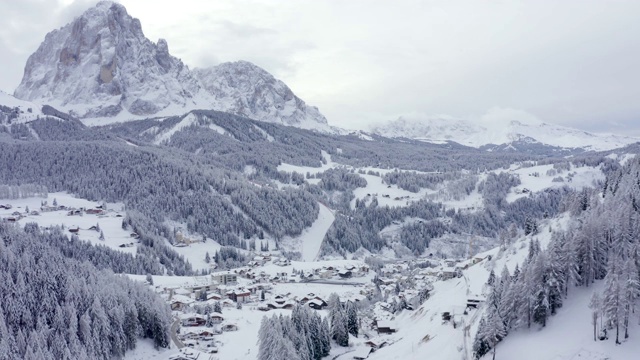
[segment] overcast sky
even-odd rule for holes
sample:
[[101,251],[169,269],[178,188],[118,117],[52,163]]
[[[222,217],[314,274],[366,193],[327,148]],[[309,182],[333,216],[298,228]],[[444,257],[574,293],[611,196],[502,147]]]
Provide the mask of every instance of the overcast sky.
[[[528,113],[543,121],[599,132],[611,132],[640,136],[640,1],[566,0],[495,1],[465,0],[414,1],[410,0],[284,0],[274,1],[238,0],[120,0],[131,15],[140,19],[145,35],[153,41],[163,37],[168,41],[169,51],[191,67],[207,67],[223,62],[244,59],[261,66],[289,85],[295,93],[309,104],[317,106],[333,125],[349,128],[360,128],[404,115],[423,117],[444,115],[465,119],[479,119],[496,108],[506,108]],[[26,60],[42,41],[46,33],[67,23],[97,2],[84,0],[0,0],[3,23],[0,27],[0,89],[12,93],[20,81]]]

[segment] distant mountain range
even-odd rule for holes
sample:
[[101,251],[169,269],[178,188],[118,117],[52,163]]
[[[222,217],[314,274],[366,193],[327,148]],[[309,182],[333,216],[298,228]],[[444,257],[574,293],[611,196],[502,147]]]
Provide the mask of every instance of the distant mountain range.
[[430,118],[426,117],[401,117],[396,120],[373,128],[372,132],[377,135],[394,138],[406,138],[436,143],[452,141],[464,145],[479,148],[493,149],[493,145],[520,146],[527,144],[539,144],[563,148],[581,148],[586,150],[601,151],[619,148],[640,141],[636,138],[607,134],[595,134],[567,127],[550,124],[531,119],[512,120],[508,117],[492,122],[475,122],[466,120],[443,117]]

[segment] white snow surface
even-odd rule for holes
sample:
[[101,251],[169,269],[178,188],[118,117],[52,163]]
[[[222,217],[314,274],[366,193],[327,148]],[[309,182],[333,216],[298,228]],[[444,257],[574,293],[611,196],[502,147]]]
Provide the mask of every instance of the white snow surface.
[[0,91],[0,105],[6,106],[12,108],[18,108],[20,112],[17,119],[12,120],[12,124],[15,123],[24,123],[35,120],[42,115],[41,106],[36,104],[32,102],[21,100],[13,96],[2,91]]
[[[496,358],[505,359],[534,360],[626,360],[637,359],[640,352],[640,342],[636,341],[640,333],[640,327],[636,321],[630,321],[630,338],[622,341],[622,345],[615,345],[615,335],[610,334],[609,339],[604,341],[594,341],[591,320],[591,311],[588,306],[591,295],[596,291],[601,291],[604,285],[601,280],[589,288],[574,288],[562,307],[555,316],[550,317],[547,326],[543,329],[524,329],[514,332],[498,345]],[[491,355],[486,355],[483,359],[491,359]]]
[[[586,166],[578,167],[572,164],[571,170],[552,175],[547,175],[547,171],[552,170],[554,165],[544,165],[529,167],[522,167],[512,166],[508,172],[518,175],[521,181],[521,185],[510,191],[507,196],[506,200],[511,203],[519,198],[528,196],[528,193],[518,192],[525,188],[534,192],[538,192],[550,188],[559,188],[565,186],[578,190],[587,187],[593,187],[597,181],[605,181],[605,176],[601,169]],[[552,180],[559,177],[563,178],[563,182],[553,182]]]
[[289,250],[298,251],[302,254],[302,260],[310,262],[317,260],[324,237],[326,233],[334,222],[335,217],[332,211],[322,203],[319,203],[319,212],[318,217],[310,227],[303,230],[302,234],[296,237],[285,237],[282,241],[282,246]]

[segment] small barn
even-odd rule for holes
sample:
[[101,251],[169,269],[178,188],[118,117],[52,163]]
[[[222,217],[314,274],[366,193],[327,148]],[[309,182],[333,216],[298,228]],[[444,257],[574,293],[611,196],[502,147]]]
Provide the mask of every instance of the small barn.
[[380,320],[378,321],[377,322],[377,330],[379,334],[382,333],[388,334],[397,332],[397,327],[393,322],[385,320]]

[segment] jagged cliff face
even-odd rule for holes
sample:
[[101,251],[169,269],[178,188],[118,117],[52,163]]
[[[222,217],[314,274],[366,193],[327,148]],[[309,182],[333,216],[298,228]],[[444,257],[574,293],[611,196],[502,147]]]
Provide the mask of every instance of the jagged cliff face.
[[48,34],[36,52],[29,57],[22,82],[14,93],[17,98],[55,106],[81,118],[116,117],[120,120],[151,115],[179,115],[193,109],[211,109],[229,112],[258,120],[330,131],[326,120],[315,107],[308,106],[283,83],[261,68],[244,61],[222,64],[211,68],[192,71],[180,60],[170,55],[167,42],[161,38],[156,44],[145,37],[139,20],[130,16],[122,5],[104,0],[87,11],[71,23]]
[[48,34],[38,50],[28,58],[23,79],[15,93],[16,97],[27,100],[36,100],[52,103],[70,110],[80,117],[92,117],[113,116],[125,109],[133,115],[148,115],[156,113],[172,104],[184,106],[202,89],[183,63],[169,54],[166,41],[161,40],[156,44],[145,38],[139,20],[130,17],[123,6],[109,2],[102,2],[67,25]]

